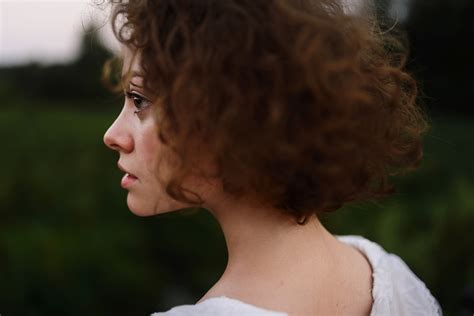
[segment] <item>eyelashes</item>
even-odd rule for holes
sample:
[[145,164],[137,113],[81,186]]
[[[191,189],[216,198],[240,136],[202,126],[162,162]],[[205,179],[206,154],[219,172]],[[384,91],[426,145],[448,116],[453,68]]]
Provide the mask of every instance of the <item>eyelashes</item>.
[[146,98],[143,96],[135,92],[129,91],[125,91],[125,95],[126,99],[131,100],[136,109],[133,114],[137,114],[145,109],[151,105],[151,101]]

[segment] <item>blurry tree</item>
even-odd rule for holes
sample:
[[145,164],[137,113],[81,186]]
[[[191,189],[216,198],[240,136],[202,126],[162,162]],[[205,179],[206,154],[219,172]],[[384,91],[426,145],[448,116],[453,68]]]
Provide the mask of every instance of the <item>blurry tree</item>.
[[[103,63],[111,56],[111,52],[103,45],[98,36],[97,27],[90,25],[84,31],[82,36],[79,57],[73,62],[69,64],[61,64],[46,66],[36,63],[32,63],[25,65],[0,68],[0,86],[8,87],[8,89],[0,89],[0,93],[8,98],[13,95],[27,100],[60,101],[68,101],[67,103],[61,102],[66,106],[74,106],[73,102],[78,100],[82,107],[89,105],[98,105],[90,100],[106,100],[109,94],[100,82],[102,67]],[[82,102],[86,100],[90,102]]]
[[374,0],[378,20],[382,25],[382,30],[389,30],[393,33],[397,32],[406,33],[410,54],[407,67],[418,81],[422,98],[430,113],[474,114],[470,100],[474,99],[474,81],[472,56],[474,56],[474,46],[470,44],[474,35],[474,0],[454,0],[450,1],[442,0],[404,0],[408,6],[408,15],[404,21],[397,21],[389,8],[398,5],[399,0]]
[[410,0],[409,13],[406,25],[409,35],[412,59],[411,68],[422,82],[424,92],[431,107],[436,111],[474,114],[472,103],[474,96],[474,81],[472,56],[474,56],[474,47],[472,43],[474,36],[474,1],[470,0]]

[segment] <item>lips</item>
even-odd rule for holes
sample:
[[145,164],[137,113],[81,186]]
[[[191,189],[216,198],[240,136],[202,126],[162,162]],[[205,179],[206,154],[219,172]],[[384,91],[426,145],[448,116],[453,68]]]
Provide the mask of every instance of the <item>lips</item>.
[[137,178],[126,173],[122,179],[121,180],[121,185],[123,188],[127,188],[134,184],[137,180]]
[[123,167],[119,164],[121,163],[117,163],[119,169],[125,173],[127,177],[128,176],[136,179],[138,178],[133,174],[128,171]]
[[124,188],[128,188],[134,184],[138,179],[137,177],[129,172],[123,167],[119,164],[121,163],[117,163],[119,169],[125,173],[121,180],[121,186]]

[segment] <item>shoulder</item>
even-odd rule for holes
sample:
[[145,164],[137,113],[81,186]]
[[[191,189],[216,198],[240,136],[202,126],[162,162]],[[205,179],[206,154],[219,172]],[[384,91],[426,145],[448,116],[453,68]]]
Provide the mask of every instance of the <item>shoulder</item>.
[[[334,235],[337,239],[357,249],[366,256],[372,267],[373,286],[372,291],[373,303],[370,316],[391,315],[443,315],[440,305],[430,292],[423,281],[417,277],[400,257],[392,253],[388,253],[385,249],[378,244],[361,236],[352,235],[340,236]],[[167,311],[152,314],[151,316],[223,316],[287,316],[287,314],[260,308],[232,298],[222,296],[209,299],[197,304],[176,306]]]
[[373,287],[372,291],[373,301],[371,316],[378,315],[442,315],[442,311],[440,305],[430,292],[423,281],[417,277],[414,273],[400,257],[392,253],[389,253],[378,244],[361,236],[351,235],[345,236],[334,236],[341,241],[352,246],[362,252],[367,258],[372,266],[373,274]]
[[154,313],[150,316],[224,316],[287,316],[287,314],[279,312],[266,310],[234,299],[223,296],[219,297],[211,298],[199,303],[191,305],[181,305],[164,312]]

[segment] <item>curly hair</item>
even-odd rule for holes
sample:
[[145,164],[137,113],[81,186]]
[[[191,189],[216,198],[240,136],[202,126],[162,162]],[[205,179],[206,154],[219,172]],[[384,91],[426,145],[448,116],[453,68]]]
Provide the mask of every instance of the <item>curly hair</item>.
[[190,199],[181,185],[184,178],[203,156],[211,157],[225,192],[236,197],[252,195],[260,201],[292,216],[301,224],[309,215],[334,211],[349,202],[383,198],[395,192],[394,186],[388,182],[388,176],[406,172],[417,168],[423,157],[422,137],[429,127],[428,119],[417,101],[417,83],[404,69],[408,52],[397,37],[381,30],[374,17],[347,13],[343,4],[336,0],[136,0],[114,4],[112,18],[114,34],[120,42],[140,56],[146,89],[155,93],[160,110],[156,116],[160,140],[176,152],[179,162],[165,190],[175,199],[201,205],[202,199],[196,194]]

